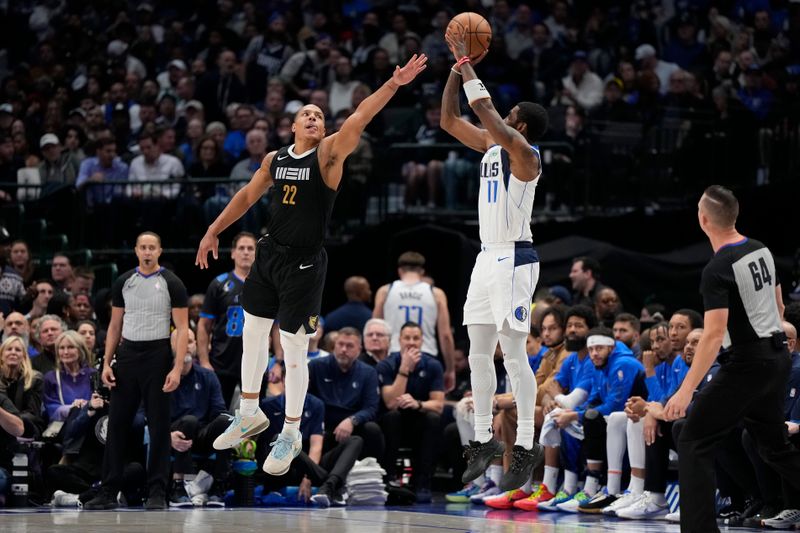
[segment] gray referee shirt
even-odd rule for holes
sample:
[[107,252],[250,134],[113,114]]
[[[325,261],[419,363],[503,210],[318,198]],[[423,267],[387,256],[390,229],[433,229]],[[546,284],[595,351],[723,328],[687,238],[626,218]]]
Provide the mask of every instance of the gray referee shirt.
[[140,274],[138,267],[125,273],[116,280],[112,289],[112,306],[124,308],[122,331],[122,338],[131,341],[150,341],[170,338],[171,312],[173,308],[186,308],[188,304],[187,292],[183,283],[176,275],[162,267],[157,271],[148,275]]

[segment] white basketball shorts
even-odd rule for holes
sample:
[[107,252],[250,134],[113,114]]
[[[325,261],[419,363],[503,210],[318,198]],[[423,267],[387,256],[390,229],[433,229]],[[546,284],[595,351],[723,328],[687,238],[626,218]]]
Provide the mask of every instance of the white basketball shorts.
[[502,330],[506,321],[511,329],[527,333],[530,329],[530,308],[540,271],[538,255],[530,242],[483,244],[473,269],[464,310],[463,325],[482,324],[495,324],[498,330]]

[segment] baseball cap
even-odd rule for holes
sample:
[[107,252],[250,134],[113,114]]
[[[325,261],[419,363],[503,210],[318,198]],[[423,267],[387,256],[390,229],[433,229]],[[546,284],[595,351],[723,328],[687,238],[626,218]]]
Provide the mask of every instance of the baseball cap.
[[643,44],[636,48],[635,54],[635,58],[637,61],[642,59],[656,56],[656,50],[652,45],[648,44]]
[[86,116],[86,112],[83,108],[78,107],[69,111],[68,116],[77,115],[81,115],[84,119]]
[[572,296],[567,288],[561,285],[555,285],[551,287],[550,286],[549,291],[551,295],[558,298],[566,305],[571,305],[572,301]]
[[582,50],[578,50],[573,53],[573,61],[577,60],[586,61],[588,57],[586,51]]
[[112,56],[119,56],[125,53],[128,47],[126,43],[120,40],[114,40],[108,43],[107,49],[107,53]]
[[179,59],[175,59],[171,61],[170,61],[168,65],[168,69],[170,67],[175,67],[181,70],[186,71],[187,69],[185,62]]
[[0,113],[14,114],[13,113],[13,106],[9,103],[5,103],[1,105],[0,106]]
[[44,148],[45,146],[53,144],[58,145],[60,144],[59,138],[55,134],[49,133],[42,136],[40,140],[40,148]]

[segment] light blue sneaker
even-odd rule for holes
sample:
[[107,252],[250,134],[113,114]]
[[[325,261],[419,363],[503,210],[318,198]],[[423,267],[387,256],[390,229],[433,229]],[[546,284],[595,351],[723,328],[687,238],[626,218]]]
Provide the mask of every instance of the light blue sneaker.
[[244,440],[259,434],[269,427],[269,420],[260,408],[256,412],[253,416],[243,416],[237,409],[228,428],[220,435],[215,440],[213,444],[214,449],[219,450],[224,450],[236,447]]
[[263,466],[263,471],[270,475],[279,476],[283,475],[288,471],[293,460],[300,452],[302,448],[302,437],[298,431],[298,438],[293,439],[288,435],[283,432],[281,432],[275,441],[270,444],[272,448]]
[[447,494],[445,499],[449,502],[454,503],[469,503],[471,497],[481,492],[481,488],[476,484],[471,482],[459,491]]

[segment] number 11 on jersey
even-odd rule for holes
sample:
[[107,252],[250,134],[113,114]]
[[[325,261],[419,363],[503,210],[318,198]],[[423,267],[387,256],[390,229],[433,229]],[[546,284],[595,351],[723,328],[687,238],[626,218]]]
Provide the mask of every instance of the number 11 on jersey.
[[499,180],[489,180],[487,183],[487,203],[496,203],[497,201],[498,190],[499,184]]

